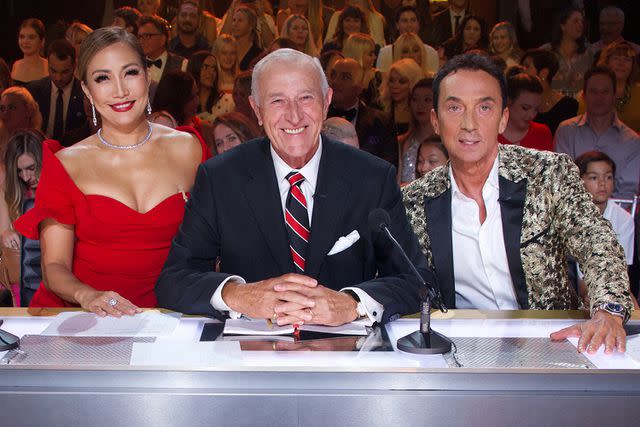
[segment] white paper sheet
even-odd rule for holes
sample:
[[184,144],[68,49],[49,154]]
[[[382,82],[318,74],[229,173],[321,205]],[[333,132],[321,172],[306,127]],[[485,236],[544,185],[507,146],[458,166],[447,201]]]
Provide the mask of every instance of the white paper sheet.
[[100,317],[93,313],[81,312],[64,312],[57,315],[50,324],[41,334],[52,336],[107,336],[130,337],[155,337],[171,335],[180,322],[181,313],[162,313],[156,310],[152,310],[131,316],[123,316],[119,318],[111,317]]
[[161,338],[152,343],[133,343],[130,365],[155,366],[211,366],[228,365],[232,363],[237,363],[243,358],[239,342],[229,341],[196,342],[176,341]]

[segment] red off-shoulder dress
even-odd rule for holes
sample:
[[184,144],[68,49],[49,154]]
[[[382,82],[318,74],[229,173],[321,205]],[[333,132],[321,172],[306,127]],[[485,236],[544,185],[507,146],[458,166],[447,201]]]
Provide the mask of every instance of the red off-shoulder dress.
[[[43,167],[36,195],[35,207],[15,221],[14,226],[17,231],[31,239],[39,239],[39,224],[43,219],[52,218],[61,223],[75,226],[75,239],[72,272],[82,282],[98,290],[115,291],[139,307],[157,307],[154,285],[168,255],[171,242],[183,219],[185,204],[189,194],[180,192],[168,197],[146,213],[140,213],[118,201],[107,196],[85,194],[80,191],[56,156],[45,145],[43,149]],[[30,307],[72,307],[77,306],[62,299],[48,289],[41,283],[30,303]],[[197,135],[202,147],[202,162],[211,156],[203,139],[192,129],[183,129]]]

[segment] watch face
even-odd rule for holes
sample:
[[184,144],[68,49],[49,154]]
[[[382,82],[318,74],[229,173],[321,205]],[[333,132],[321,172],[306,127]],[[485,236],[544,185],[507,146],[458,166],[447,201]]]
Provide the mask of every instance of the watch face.
[[622,313],[624,312],[624,308],[621,304],[613,303],[606,303],[603,308],[607,311],[611,312],[612,313]]

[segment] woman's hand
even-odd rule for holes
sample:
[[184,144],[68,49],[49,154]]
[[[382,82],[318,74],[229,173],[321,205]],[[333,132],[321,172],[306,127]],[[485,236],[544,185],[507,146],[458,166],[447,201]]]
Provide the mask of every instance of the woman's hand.
[[112,291],[99,291],[92,288],[85,288],[78,292],[76,299],[83,309],[93,312],[102,317],[108,316],[120,317],[123,315],[133,315],[142,312],[142,310],[116,292]]
[[2,242],[4,246],[9,248],[20,249],[21,245],[21,238],[19,234],[12,230],[7,230],[2,233]]

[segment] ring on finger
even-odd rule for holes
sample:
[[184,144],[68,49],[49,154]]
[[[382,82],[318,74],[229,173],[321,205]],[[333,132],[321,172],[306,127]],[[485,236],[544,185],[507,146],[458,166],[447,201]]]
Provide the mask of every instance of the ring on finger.
[[118,301],[114,298],[110,298],[107,302],[109,306],[114,307],[117,305]]
[[308,311],[309,309],[309,313],[312,319],[314,317],[314,313],[313,312],[309,307]]
[[273,323],[277,322],[277,317],[278,319],[277,313],[274,311],[271,319]]

